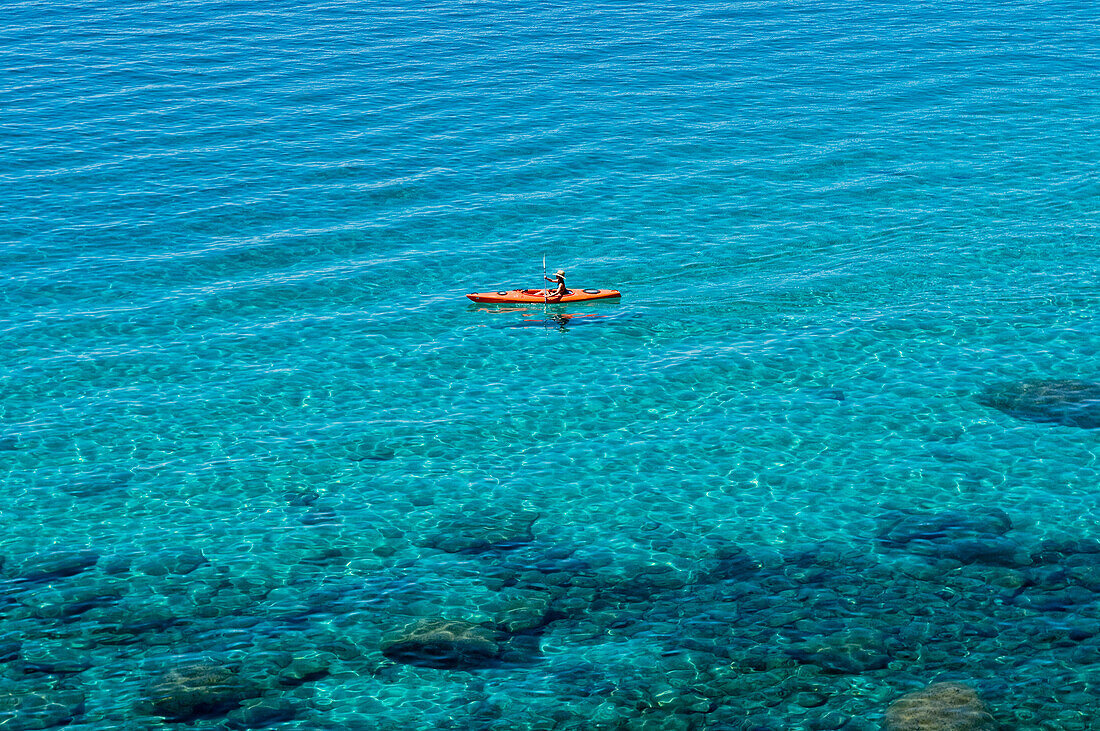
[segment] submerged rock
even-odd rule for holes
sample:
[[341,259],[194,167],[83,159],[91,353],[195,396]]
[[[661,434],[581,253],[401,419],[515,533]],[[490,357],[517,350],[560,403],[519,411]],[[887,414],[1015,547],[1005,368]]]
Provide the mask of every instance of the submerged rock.
[[129,571],[134,559],[133,555],[126,553],[117,553],[105,557],[99,562],[99,566],[102,571],[109,575],[115,575],[124,574]]
[[1096,599],[1095,593],[1081,586],[1072,585],[1058,589],[1044,590],[1028,587],[1015,593],[1008,601],[1017,606],[1024,607],[1036,611],[1046,613],[1076,612],[1087,606],[1095,603]]
[[965,684],[953,682],[934,683],[923,690],[907,694],[890,705],[886,712],[885,725],[887,731],[991,731],[995,728],[993,719],[975,691]]
[[243,680],[235,670],[215,663],[197,663],[170,669],[148,686],[146,696],[147,708],[154,715],[158,715],[174,721],[188,721],[205,717],[223,715],[237,708],[242,700],[260,695],[259,690]]
[[964,538],[948,541],[932,542],[915,550],[915,552],[937,557],[953,559],[965,564],[976,563],[1009,567],[1024,567],[1031,563],[1029,553],[1016,542],[1003,536],[991,536],[978,538]]
[[313,507],[308,510],[299,518],[299,522],[307,526],[341,526],[342,520],[336,510],[330,507]]
[[61,644],[36,644],[29,646],[25,645],[21,651],[23,673],[40,673],[50,675],[64,675],[80,673],[91,667],[92,663],[90,658]]
[[169,574],[180,575],[186,575],[208,562],[201,549],[188,546],[172,548],[164,549],[148,555],[139,560],[136,566],[137,570],[145,574],[153,576],[164,576]]
[[934,541],[985,537],[1002,535],[1012,528],[1012,520],[1002,509],[975,506],[967,510],[950,510],[937,513],[910,513],[892,512],[882,517],[878,537],[883,542],[899,546],[918,539]]
[[760,563],[743,548],[733,543],[723,543],[716,548],[715,555],[715,563],[709,574],[709,578],[720,581],[725,580],[738,580],[758,573],[761,569]]
[[163,643],[172,628],[185,622],[186,609],[177,603],[173,606],[139,597],[134,597],[97,610],[95,624],[91,631],[98,645],[124,645],[139,642],[144,637],[156,637],[158,642]]
[[278,672],[278,681],[281,686],[288,687],[296,687],[325,677],[330,674],[330,667],[336,660],[335,656],[328,653],[314,653],[302,654],[292,658],[288,664]]
[[241,707],[229,713],[227,717],[228,723],[231,728],[250,729],[264,728],[292,720],[298,715],[298,706],[292,701],[282,698],[271,698],[265,697],[244,701]]
[[383,638],[381,649],[385,656],[397,662],[426,667],[446,669],[457,668],[474,668],[491,664],[500,656],[504,650],[499,633],[465,621],[428,618],[414,623]]
[[512,511],[505,508],[489,509],[483,507],[463,510],[457,515],[440,521],[436,532],[426,538],[421,544],[450,553],[477,553],[514,546],[518,546],[533,540],[532,529],[534,523],[539,517],[538,513],[530,511]]
[[839,401],[845,401],[846,397],[844,391],[838,388],[823,388],[812,392],[816,397],[823,399]]
[[892,512],[880,519],[879,541],[886,545],[903,549],[923,556],[955,560],[965,564],[974,563],[1012,567],[1022,567],[1031,564],[1031,552],[1011,538],[1003,535],[1012,528],[1012,521],[1005,512],[997,508],[975,507],[969,510],[952,510],[929,514]]
[[508,633],[529,632],[543,628],[553,616],[551,610],[552,598],[549,594],[540,592],[513,592],[503,591],[498,594],[496,599],[486,604],[484,608],[493,613],[494,624],[500,629]]
[[1019,419],[1042,423],[1050,423],[1083,428],[1100,428],[1100,384],[1075,379],[1055,380],[1032,379],[990,386],[977,397],[978,402]]
[[128,470],[117,467],[106,466],[73,476],[60,488],[67,493],[78,498],[100,497],[110,493],[124,489],[133,478],[133,473]]
[[19,657],[22,646],[22,640],[14,640],[0,641],[0,663],[11,662]]
[[59,619],[65,622],[71,622],[77,617],[89,611],[109,606],[119,601],[122,595],[122,587],[104,583],[61,583],[53,587],[35,592],[33,596],[25,598],[23,603],[34,617],[41,619]]
[[858,627],[841,631],[811,640],[800,646],[791,649],[790,654],[800,661],[817,665],[827,672],[838,673],[858,673],[866,671],[885,668],[891,659],[887,653],[885,636],[876,630]]
[[313,490],[306,489],[301,491],[288,491],[283,495],[289,505],[302,507],[311,505],[320,498],[320,494]]
[[29,731],[33,729],[46,729],[66,726],[78,719],[85,712],[85,693],[77,688],[43,688],[23,690],[6,689],[0,692],[0,727],[8,731]]
[[16,578],[28,582],[45,582],[76,575],[95,566],[101,556],[97,552],[90,550],[78,550],[52,549],[35,555],[23,562],[16,571]]

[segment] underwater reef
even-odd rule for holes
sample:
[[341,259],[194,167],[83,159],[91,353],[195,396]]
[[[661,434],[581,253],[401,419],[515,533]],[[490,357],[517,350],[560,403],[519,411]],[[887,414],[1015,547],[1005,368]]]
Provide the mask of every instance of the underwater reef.
[[292,509],[330,517],[307,522],[330,547],[292,565],[273,561],[223,563],[194,546],[177,545],[141,556],[81,545],[4,558],[3,634],[0,638],[0,718],[5,729],[98,728],[291,729],[377,728],[532,729],[826,729],[912,731],[1013,728],[1088,729],[1100,678],[1100,542],[1094,535],[1036,540],[999,507],[960,504],[943,510],[882,510],[864,544],[823,541],[779,549],[648,525],[598,545],[559,543],[538,514],[490,506],[449,512],[421,535],[374,533],[369,567],[355,568],[365,545],[329,542],[341,509],[309,501]]
[[907,694],[890,705],[886,713],[886,731],[993,731],[995,724],[985,705],[973,688],[961,683],[944,682],[933,684],[922,690]]

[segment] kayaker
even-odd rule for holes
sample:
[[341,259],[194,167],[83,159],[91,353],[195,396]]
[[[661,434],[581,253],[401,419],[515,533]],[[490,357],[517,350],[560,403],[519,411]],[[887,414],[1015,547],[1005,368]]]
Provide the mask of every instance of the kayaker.
[[569,293],[565,284],[565,271],[559,269],[553,278],[544,276],[545,281],[556,283],[556,288],[552,290],[548,289],[545,296],[548,300],[552,298],[559,299]]

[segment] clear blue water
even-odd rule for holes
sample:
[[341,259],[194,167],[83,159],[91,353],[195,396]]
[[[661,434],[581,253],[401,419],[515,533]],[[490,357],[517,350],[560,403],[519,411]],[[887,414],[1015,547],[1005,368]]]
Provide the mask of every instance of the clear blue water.
[[[1100,12],[1088,3],[703,2],[684,9],[653,3],[13,2],[0,18],[0,473],[1,477],[0,715],[8,728],[537,729],[872,729],[898,697],[940,680],[968,683],[1004,728],[1093,729],[1100,692],[1100,430],[1020,418],[986,406],[980,394],[999,383],[1096,377],[1100,127]],[[464,293],[541,284],[543,258],[575,287],[618,287],[622,301],[521,309],[471,305]],[[445,620],[465,622],[434,663],[398,642],[404,628]],[[170,671],[199,665],[215,677],[189,696]]]

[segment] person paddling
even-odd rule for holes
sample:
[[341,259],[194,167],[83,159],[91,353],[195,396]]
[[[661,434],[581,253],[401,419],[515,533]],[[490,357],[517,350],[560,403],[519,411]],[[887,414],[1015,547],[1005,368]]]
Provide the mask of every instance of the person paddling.
[[568,293],[565,283],[565,275],[564,270],[559,269],[553,278],[544,276],[545,280],[556,284],[556,288],[552,290],[548,288],[545,296],[546,300],[555,299],[560,299]]

